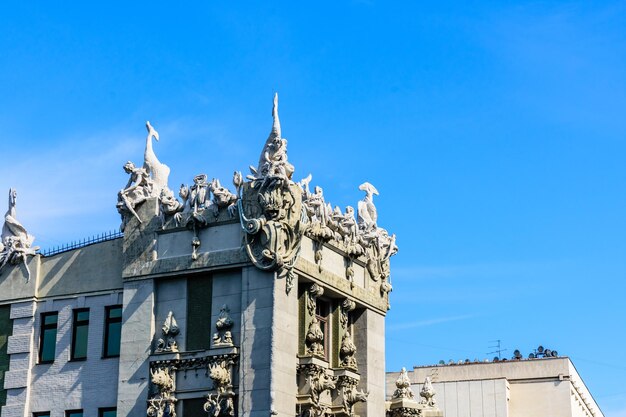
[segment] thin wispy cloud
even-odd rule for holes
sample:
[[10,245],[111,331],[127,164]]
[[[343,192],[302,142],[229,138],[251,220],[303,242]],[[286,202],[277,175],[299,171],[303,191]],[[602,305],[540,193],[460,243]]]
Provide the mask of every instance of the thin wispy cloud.
[[445,323],[449,322],[465,320],[471,319],[480,316],[476,314],[465,314],[467,315],[462,315],[443,317],[421,320],[409,322],[394,324],[387,327],[388,331],[397,331],[436,325]]

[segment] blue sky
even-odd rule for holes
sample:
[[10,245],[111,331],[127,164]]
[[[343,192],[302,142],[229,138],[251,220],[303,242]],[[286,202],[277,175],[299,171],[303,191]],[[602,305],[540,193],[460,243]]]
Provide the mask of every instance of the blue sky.
[[540,343],[571,357],[607,417],[626,416],[625,362],[626,336],[626,4],[622,2],[389,2],[363,0],[307,3],[291,2],[187,2],[181,7],[169,2],[113,2],[97,5],[87,2],[3,2],[0,6],[0,189],[19,188],[18,214],[43,248],[116,228],[120,223],[115,209],[116,193],[127,181],[121,167],[128,159],[141,163],[146,119],[162,134],[155,153],[173,169],[169,184],[174,187],[201,172],[230,184],[231,173],[255,162],[270,128],[272,93],[279,91],[281,120],[297,178],[313,173],[313,184],[323,186],[328,201],[341,206],[354,205],[362,195],[357,186],[367,179],[378,188],[379,223],[398,235],[399,252],[392,262],[392,307],[387,320],[387,369],[451,360],[485,358],[492,340],[501,339],[508,356],[516,348],[527,354]]

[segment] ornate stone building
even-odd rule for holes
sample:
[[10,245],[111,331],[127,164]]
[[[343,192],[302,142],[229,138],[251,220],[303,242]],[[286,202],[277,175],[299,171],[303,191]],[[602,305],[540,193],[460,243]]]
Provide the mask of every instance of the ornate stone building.
[[379,192],[367,182],[359,186],[365,195],[356,207],[342,210],[325,201],[321,187],[310,189],[311,175],[297,183],[280,126],[275,96],[272,128],[258,162],[247,176],[235,171],[231,190],[206,174],[195,175],[192,185],[180,187],[178,199],[168,185],[169,168],[155,156],[152,140],[159,135],[149,123],[143,165],[124,164],[130,180],[118,195],[117,208],[122,218],[123,235],[55,254],[40,255],[32,245],[34,239],[17,220],[15,194],[12,190],[0,248],[0,414],[4,417],[214,416],[381,416],[385,411],[385,319],[391,290],[389,260],[396,252],[395,236],[378,226],[374,197]]

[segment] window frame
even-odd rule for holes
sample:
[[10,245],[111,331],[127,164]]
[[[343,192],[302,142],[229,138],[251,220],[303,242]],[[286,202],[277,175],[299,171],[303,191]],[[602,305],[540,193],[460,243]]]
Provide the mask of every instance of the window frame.
[[50,417],[51,413],[50,411],[43,411],[41,412],[33,412],[32,415],[34,417]]
[[317,298],[316,302],[315,317],[319,324],[320,329],[323,333],[324,339],[323,345],[324,349],[324,357],[326,361],[330,361],[330,352],[331,346],[330,342],[332,330],[331,328],[332,322],[332,301],[324,298]]
[[117,417],[117,407],[100,407],[102,408],[98,408],[98,417],[103,417],[104,415],[104,413],[108,412],[115,411]]
[[[88,308],[73,309],[72,334],[71,348],[70,355],[70,361],[84,361],[87,359],[88,343],[89,324],[90,320],[90,309]],[[76,340],[77,328],[80,325],[87,325],[87,344],[84,357],[75,357]],[[78,320],[78,314],[86,312],[89,314],[87,320]]]
[[[123,306],[119,304],[104,307],[105,308],[104,333],[102,354],[102,358],[116,358],[120,356],[119,352],[120,348],[118,348],[118,354],[113,355],[108,352],[109,339],[110,333],[110,324],[120,323],[120,343],[121,341],[121,328],[122,318]],[[110,317],[111,310],[120,308],[120,317],[116,317],[114,318]]]
[[[58,333],[58,311],[53,312],[44,312],[40,314],[40,326],[38,360],[38,364],[49,364],[53,363],[56,357],[56,345]],[[45,336],[45,330],[55,329],[54,344],[54,354],[52,359],[43,360],[43,355]],[[56,316],[56,321],[53,326],[45,323],[47,317],[51,317],[52,316]]]

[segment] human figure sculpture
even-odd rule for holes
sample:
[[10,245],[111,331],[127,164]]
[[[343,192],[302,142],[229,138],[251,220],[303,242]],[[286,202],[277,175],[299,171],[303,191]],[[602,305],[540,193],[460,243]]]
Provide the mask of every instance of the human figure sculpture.
[[278,94],[276,93],[274,97],[273,110],[272,109],[273,122],[272,129],[259,158],[259,163],[257,169],[251,168],[253,175],[248,179],[260,179],[269,177],[279,178],[289,180],[291,179],[295,170],[294,166],[288,162],[287,149],[287,140],[281,137],[281,131],[280,122],[278,114]]
[[135,210],[136,206],[145,201],[152,196],[154,184],[148,172],[143,168],[136,167],[133,162],[129,161],[122,167],[126,173],[131,175],[125,187],[118,194],[118,199],[117,208],[122,216],[123,224],[122,231],[128,221],[125,215],[126,211],[131,214],[141,223],[141,219]]

